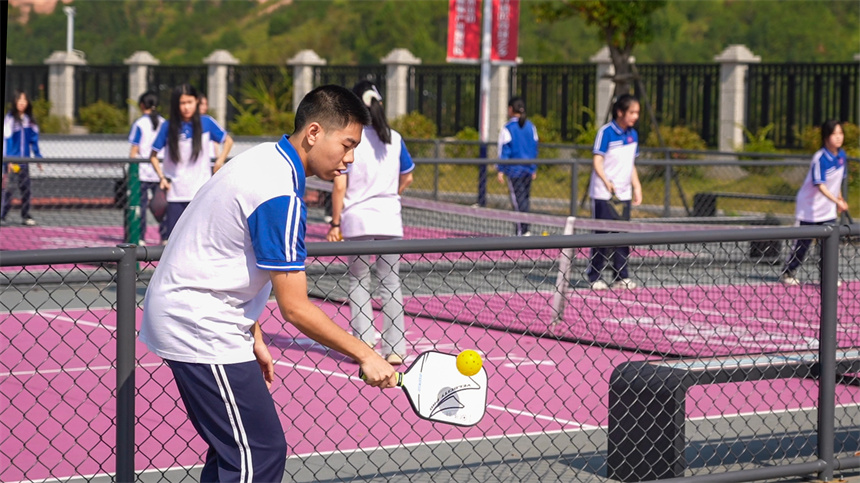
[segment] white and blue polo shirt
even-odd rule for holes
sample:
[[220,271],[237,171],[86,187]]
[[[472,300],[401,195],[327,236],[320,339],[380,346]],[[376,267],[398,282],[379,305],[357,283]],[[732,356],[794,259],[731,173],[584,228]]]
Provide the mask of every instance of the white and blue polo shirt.
[[189,202],[212,175],[211,163],[208,156],[211,150],[209,146],[212,141],[220,143],[224,142],[226,138],[226,133],[216,121],[208,116],[200,116],[202,130],[201,149],[197,159],[192,160],[193,144],[192,140],[193,132],[191,123],[183,121],[178,148],[179,152],[179,159],[174,159],[175,154],[166,149],[169,129],[170,121],[163,122],[151,148],[158,153],[164,149],[164,157],[162,165],[162,173],[171,180],[171,186],[166,195],[168,202]]
[[[498,142],[498,151],[499,159],[536,159],[538,155],[538,148],[539,138],[535,125],[530,121],[526,120],[523,126],[519,127],[519,118],[513,116],[500,131]],[[497,164],[497,170],[510,178],[515,178],[533,175],[537,170],[537,164],[525,164],[511,165]]]
[[[632,176],[635,159],[639,155],[638,142],[638,133],[633,127],[623,131],[614,120],[600,128],[595,139],[593,154],[604,156],[604,171],[607,178],[615,185],[617,199],[627,201],[632,199]],[[611,194],[596,173],[592,170],[589,195],[593,200],[611,200]]]
[[344,238],[351,238],[368,235],[402,237],[403,233],[400,197],[398,193],[400,175],[407,174],[413,170],[415,166],[399,132],[391,130],[391,144],[382,143],[374,127],[364,126],[361,141],[355,150],[353,163],[347,167],[347,188],[344,199],[344,206],[341,221],[341,231]]
[[251,327],[262,313],[271,293],[270,271],[304,271],[306,255],[305,239],[307,211],[304,202],[305,172],[298,155],[285,135],[279,142],[261,144],[232,159],[199,192],[178,221],[150,282],[145,298],[140,338],[152,352],[165,359],[183,362],[229,364],[254,361]]
[[817,223],[836,219],[837,215],[836,205],[819,191],[819,185],[824,185],[833,195],[838,196],[841,191],[842,180],[845,175],[847,158],[845,151],[840,148],[836,154],[831,153],[823,147],[813,155],[810,169],[802,185],[797,194],[796,203],[796,219],[800,221]]
[[149,160],[153,142],[159,131],[158,127],[166,121],[163,117],[158,116],[158,126],[153,130],[151,119],[149,115],[144,115],[139,118],[133,123],[129,133],[129,143],[138,147],[138,158],[147,160],[138,164],[139,181],[146,182],[159,182],[159,178]]
[[22,114],[21,119],[16,119],[10,112],[4,117],[3,140],[3,156],[30,158],[31,154],[38,158],[42,157],[38,147],[39,135],[39,127],[26,114]]

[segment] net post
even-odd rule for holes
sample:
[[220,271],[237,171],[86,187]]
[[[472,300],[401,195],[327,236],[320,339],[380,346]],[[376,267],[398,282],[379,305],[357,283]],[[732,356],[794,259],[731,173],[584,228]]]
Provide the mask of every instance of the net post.
[[[552,324],[554,326],[563,319],[564,305],[566,298],[566,292],[570,282],[569,273],[574,251],[574,248],[563,248],[559,257],[559,269],[556,281],[556,289],[553,295],[553,299],[552,306],[554,317]],[[564,229],[564,235],[573,235],[576,216],[567,217]]]
[[136,357],[135,353],[136,307],[136,246],[132,244],[117,245],[124,253],[117,266],[116,284],[117,316],[116,403],[116,481],[120,483],[130,483],[135,481],[134,464],[135,443],[134,434],[135,412],[135,369]]
[[820,371],[819,376],[818,427],[818,459],[827,463],[826,467],[818,473],[818,480],[827,481],[833,479],[834,469],[835,408],[836,360],[838,313],[838,288],[839,236],[840,230],[836,228],[821,240],[821,283],[819,351]]

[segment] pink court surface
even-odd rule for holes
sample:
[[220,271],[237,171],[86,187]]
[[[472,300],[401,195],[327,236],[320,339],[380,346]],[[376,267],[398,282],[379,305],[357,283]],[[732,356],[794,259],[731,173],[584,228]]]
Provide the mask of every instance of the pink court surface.
[[[356,375],[358,365],[302,336],[291,326],[271,317],[261,323],[276,362],[277,380],[272,392],[282,418],[291,457],[330,452],[370,451],[382,447],[440,443],[503,436],[510,438],[537,433],[599,430],[606,427],[608,382],[612,369],[623,362],[647,358],[642,354],[606,349],[592,345],[536,338],[509,332],[435,321],[424,317],[407,318],[411,356],[429,349],[455,353],[468,348],[481,352],[489,378],[488,412],[477,426],[464,428],[423,421],[413,414],[405,397],[398,389],[382,391],[366,386]],[[15,427],[12,437],[2,437],[2,454],[13,456],[0,470],[0,481],[12,481],[113,473],[114,411],[115,312],[108,309],[20,312],[1,316],[2,338],[13,342],[17,350],[0,352],[3,415],[6,427]],[[138,342],[135,468],[139,470],[199,465],[206,448],[186,418],[168,368]],[[689,418],[815,408],[816,383],[810,380],[788,379],[692,388],[689,394],[687,412]],[[850,406],[860,400],[859,387],[838,385],[835,403]],[[316,302],[326,313],[346,329],[348,308],[327,302]],[[536,397],[522,398],[523,388]],[[786,402],[779,394],[793,394]]]

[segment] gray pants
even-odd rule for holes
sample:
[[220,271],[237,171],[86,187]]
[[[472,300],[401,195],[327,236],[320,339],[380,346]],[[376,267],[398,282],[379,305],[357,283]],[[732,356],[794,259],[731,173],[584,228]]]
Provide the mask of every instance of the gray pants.
[[[395,254],[377,255],[374,266],[378,283],[376,293],[382,302],[383,326],[381,353],[385,356],[393,353],[402,357],[406,356],[406,346],[403,301],[399,273],[400,254]],[[375,339],[373,323],[373,311],[371,303],[371,255],[351,256],[348,259],[350,280],[349,295],[351,314],[351,326],[354,335],[370,345],[375,345]],[[401,237],[363,236],[348,239],[349,241],[392,240]]]

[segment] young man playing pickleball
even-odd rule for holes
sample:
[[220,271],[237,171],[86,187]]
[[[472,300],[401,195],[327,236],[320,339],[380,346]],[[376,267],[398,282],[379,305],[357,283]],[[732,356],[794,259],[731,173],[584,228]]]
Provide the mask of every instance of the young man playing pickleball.
[[274,378],[273,360],[263,340],[258,321],[273,291],[283,317],[307,336],[358,361],[369,385],[377,387],[395,387],[397,379],[394,369],[372,349],[339,327],[308,299],[305,260],[306,207],[303,202],[306,175],[328,180],[336,178],[353,160],[353,150],[361,141],[362,127],[370,123],[369,113],[355,93],[338,86],[322,86],[308,93],[297,108],[294,133],[275,143],[263,143],[232,159],[201,188],[179,220],[149,284],[145,299],[140,339],[170,367],[192,424],[209,447],[201,474],[201,481],[282,481],[286,458],[286,440],[269,390]]

